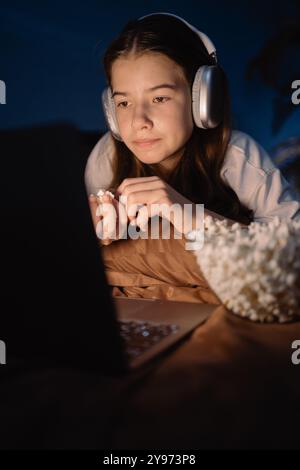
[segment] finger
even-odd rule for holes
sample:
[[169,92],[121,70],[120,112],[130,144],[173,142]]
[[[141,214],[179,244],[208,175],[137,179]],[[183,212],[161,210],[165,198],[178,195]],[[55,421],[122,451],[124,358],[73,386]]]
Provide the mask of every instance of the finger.
[[[103,215],[108,216],[109,211],[105,210],[106,208],[101,201],[99,204],[100,199],[102,200],[102,197],[100,198],[94,195],[92,193],[89,197],[89,204],[93,222],[95,229],[97,237],[101,240],[101,245],[107,245],[111,244],[113,240],[107,236],[107,228],[104,224]],[[115,200],[109,196],[107,198],[105,194],[104,200],[106,205],[110,203],[110,202]]]
[[100,197],[101,201],[97,209],[97,216],[103,216],[103,224],[98,224],[98,236],[103,240],[111,242],[113,240],[118,239],[123,236],[127,228],[127,224],[128,220],[126,212],[124,207],[117,199],[105,194]]
[[129,221],[131,221],[136,218],[136,214],[138,211],[139,205],[137,204],[128,204],[128,197],[124,195],[121,195],[119,199],[120,202],[125,209]]
[[[113,218],[111,221],[111,230],[112,231],[108,230],[108,235],[114,239],[119,239],[123,237],[127,230],[128,219],[127,214],[125,208],[122,203],[120,203],[116,198],[112,198],[111,204],[114,208]],[[98,211],[104,215],[107,215],[103,204],[101,204],[101,211]],[[116,228],[116,236],[115,232],[114,228]]]
[[128,218],[130,222],[131,222],[135,221],[136,224],[136,219],[139,212],[143,207],[147,207],[143,204],[132,204],[128,207],[127,214]]
[[[133,221],[136,217],[138,212],[144,205],[150,207],[154,206],[155,207],[160,204],[163,199],[164,194],[163,190],[143,190],[145,191],[135,192],[130,194],[127,198],[122,196],[121,195],[120,199],[125,205],[129,221]],[[155,213],[157,213],[157,209]],[[143,201],[143,203],[140,202]]]
[[101,220],[97,223],[96,228],[96,234],[98,238],[102,240],[103,238],[103,232],[104,234],[103,227],[103,220]]
[[141,183],[144,184],[147,182],[155,181],[156,180],[160,180],[160,178],[156,176],[152,176],[150,177],[144,177],[128,178],[124,179],[120,185],[118,187],[116,191],[120,194],[124,191],[125,188],[133,184]]
[[118,221],[118,238],[123,238],[124,235],[127,231],[128,218],[127,214],[126,209],[122,203],[121,202],[117,202],[118,208],[117,207]]
[[104,239],[106,240],[102,240],[101,243],[101,244],[105,246],[109,245],[114,241],[111,239]]
[[97,224],[99,221],[99,217],[97,213],[98,207],[97,197],[93,195],[90,195],[89,198],[89,205],[93,223],[93,224],[96,229]]
[[105,237],[116,239],[116,231],[117,213],[115,205],[112,201],[110,202],[102,202],[101,207],[101,212],[103,215],[103,230]]
[[101,240],[101,244],[104,245],[109,245],[113,241],[111,238],[107,237],[103,224],[103,220],[100,220],[97,225],[96,227],[96,231],[97,237]]
[[116,188],[108,188],[109,193],[113,194],[114,197],[113,200],[118,200],[119,198],[119,193]]
[[101,202],[98,206],[97,204],[96,215],[97,216],[103,216],[103,207]]
[[[119,197],[119,200],[125,204],[126,199],[133,195],[137,196],[137,194],[142,197],[145,193],[149,195],[152,199],[162,196],[167,190],[166,184],[160,180],[155,180],[155,181],[136,183],[132,184],[124,189],[122,193]],[[141,202],[145,203],[149,201],[143,199],[140,199]],[[156,194],[150,195],[151,192]]]
[[136,225],[139,226],[142,231],[145,231],[147,227],[150,216],[149,209],[148,207],[144,205],[144,206],[139,209],[138,214],[136,218]]

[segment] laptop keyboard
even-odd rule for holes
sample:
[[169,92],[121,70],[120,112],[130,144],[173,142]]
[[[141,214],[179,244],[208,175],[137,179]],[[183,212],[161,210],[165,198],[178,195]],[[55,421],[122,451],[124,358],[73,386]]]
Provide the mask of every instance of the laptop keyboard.
[[125,352],[129,358],[135,358],[168,336],[174,334],[179,330],[179,326],[174,324],[156,323],[155,322],[119,320],[118,323],[119,324],[121,337],[125,340]]

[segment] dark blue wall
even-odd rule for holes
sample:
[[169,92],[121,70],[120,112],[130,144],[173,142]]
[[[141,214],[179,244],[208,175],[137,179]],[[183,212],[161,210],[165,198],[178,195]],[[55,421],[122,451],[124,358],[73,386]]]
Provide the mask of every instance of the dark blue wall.
[[300,135],[300,106],[296,108],[276,135],[271,133],[272,101],[275,91],[265,85],[256,77],[249,83],[244,76],[247,63],[261,48],[265,41],[274,34],[283,17],[293,15],[294,1],[286,1],[281,4],[255,1],[183,1],[154,1],[145,3],[140,1],[107,2],[92,0],[80,1],[29,1],[1,2],[0,49],[0,79],[7,83],[7,105],[0,105],[0,128],[10,128],[62,120],[68,120],[84,130],[104,129],[105,125],[100,102],[101,91],[105,84],[101,62],[103,51],[112,39],[129,19],[157,11],[168,11],[181,16],[209,35],[217,47],[218,56],[229,77],[235,121],[235,126],[251,134],[268,149],[287,138]]

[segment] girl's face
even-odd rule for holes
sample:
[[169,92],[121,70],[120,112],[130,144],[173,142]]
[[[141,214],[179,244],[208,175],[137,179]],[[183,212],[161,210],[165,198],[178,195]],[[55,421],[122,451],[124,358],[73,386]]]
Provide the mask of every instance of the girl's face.
[[[191,93],[189,85],[180,66],[164,54],[150,52],[138,57],[133,55],[115,60],[112,66],[112,91],[116,109],[116,113],[120,134],[125,144],[142,163],[151,164],[159,163],[164,170],[171,170],[183,154],[185,145],[192,133],[194,125],[191,108]],[[136,140],[149,140],[156,139],[152,142],[140,144]]]

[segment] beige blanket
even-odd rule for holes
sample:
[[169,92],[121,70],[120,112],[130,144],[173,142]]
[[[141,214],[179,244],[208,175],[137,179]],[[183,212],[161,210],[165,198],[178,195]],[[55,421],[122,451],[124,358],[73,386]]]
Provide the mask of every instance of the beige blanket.
[[221,303],[207,283],[197,263],[194,253],[185,249],[187,241],[184,237],[180,239],[174,238],[173,225],[170,231],[170,239],[162,239],[162,219],[159,218],[160,236],[157,240],[150,237],[150,223],[148,239],[133,239],[129,238],[112,242],[109,246],[102,246],[102,254],[108,282],[112,289],[113,296],[123,296],[137,298],[154,298],[199,303],[207,302],[218,305]]

